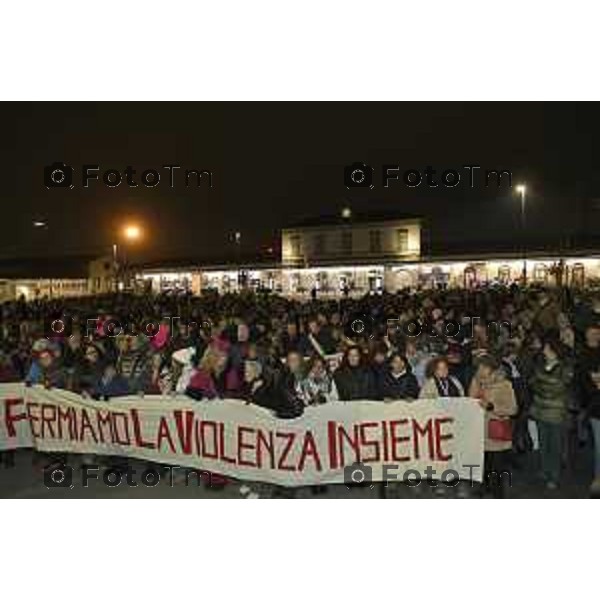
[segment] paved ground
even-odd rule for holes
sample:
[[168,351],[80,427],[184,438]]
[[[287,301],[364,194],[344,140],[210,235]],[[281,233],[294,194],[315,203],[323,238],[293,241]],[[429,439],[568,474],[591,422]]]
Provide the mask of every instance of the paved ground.
[[[102,481],[103,473],[112,465],[108,464],[98,469],[98,479],[89,481],[89,487],[82,486],[81,456],[69,455],[69,464],[73,469],[73,487],[54,487],[49,489],[44,483],[44,468],[48,462],[47,456],[36,454],[30,450],[18,450],[15,455],[15,467],[0,465],[0,497],[7,498],[196,498],[217,499],[253,497],[257,492],[260,497],[284,497],[292,495],[298,498],[329,499],[336,498],[412,498],[479,497],[482,493],[478,486],[472,486],[467,482],[461,482],[460,487],[449,490],[441,487],[431,488],[425,481],[417,488],[410,489],[402,485],[391,486],[383,491],[381,486],[348,489],[345,485],[329,485],[324,491],[311,488],[297,488],[292,492],[271,486],[233,482],[221,489],[211,489],[203,482],[198,486],[196,478],[192,476],[186,487],[183,472],[173,475],[159,466],[133,460],[128,463],[137,472],[133,477],[137,483],[137,487],[128,486],[124,477],[118,486],[110,487]],[[588,448],[578,449],[573,461],[575,468],[565,473],[563,484],[559,490],[549,491],[534,477],[536,456],[520,457],[513,467],[513,484],[509,492],[512,498],[587,498],[591,469],[591,456]],[[140,475],[149,467],[159,467],[161,474],[160,482],[154,486],[142,485]],[[148,483],[155,483],[150,473]]]

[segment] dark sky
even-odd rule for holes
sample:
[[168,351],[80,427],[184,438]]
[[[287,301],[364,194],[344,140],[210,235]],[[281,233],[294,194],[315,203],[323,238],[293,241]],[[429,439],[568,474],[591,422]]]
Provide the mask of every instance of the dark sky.
[[[505,168],[514,172],[513,184],[526,179],[529,191],[527,220],[530,236],[557,242],[595,226],[587,211],[600,196],[599,141],[600,121],[595,103],[68,103],[3,103],[1,142],[3,212],[0,259],[101,253],[110,248],[121,225],[132,218],[144,225],[148,235],[132,253],[132,260],[233,255],[230,237],[235,230],[241,230],[243,253],[252,253],[272,244],[279,227],[305,217],[334,212],[349,204],[355,211],[394,210],[423,216],[435,245],[510,240],[519,234],[518,203],[514,190],[462,185],[456,188],[408,188],[401,184],[381,187],[380,166],[397,163],[403,169],[433,167],[439,172],[471,163],[486,169]],[[89,189],[81,188],[81,165],[96,163],[103,170],[131,165],[138,171],[158,167],[164,178],[157,188],[106,187],[94,181]],[[185,188],[182,181],[171,190],[162,164],[213,171],[213,188]],[[343,166],[354,161],[365,161],[375,168],[375,188],[349,191],[344,187]],[[75,167],[74,189],[45,189],[43,166],[59,160]],[[38,230],[31,225],[34,219],[45,219],[49,227]]]

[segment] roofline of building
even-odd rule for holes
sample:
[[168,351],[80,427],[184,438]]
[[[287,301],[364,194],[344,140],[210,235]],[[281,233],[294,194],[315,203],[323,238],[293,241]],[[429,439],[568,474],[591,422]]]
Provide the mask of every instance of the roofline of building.
[[293,233],[306,230],[325,229],[333,229],[341,227],[362,227],[366,228],[379,226],[383,223],[390,225],[401,223],[405,225],[417,225],[422,223],[424,219],[415,217],[405,218],[401,218],[382,220],[367,220],[363,221],[350,218],[346,221],[342,220],[336,223],[315,224],[288,226],[281,229],[281,233]]

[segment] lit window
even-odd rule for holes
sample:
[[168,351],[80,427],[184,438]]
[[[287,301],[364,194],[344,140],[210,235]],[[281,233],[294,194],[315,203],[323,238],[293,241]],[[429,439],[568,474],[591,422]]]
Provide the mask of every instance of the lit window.
[[398,252],[403,253],[408,252],[408,229],[396,229],[396,247]]

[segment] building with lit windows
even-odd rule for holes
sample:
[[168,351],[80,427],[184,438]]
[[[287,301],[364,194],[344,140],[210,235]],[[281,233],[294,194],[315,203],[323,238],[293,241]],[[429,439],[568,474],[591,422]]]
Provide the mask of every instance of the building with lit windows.
[[23,296],[26,301],[45,298],[74,297],[85,295],[89,291],[88,287],[87,264],[90,257],[75,257],[62,259],[54,261],[40,259],[14,260],[0,260],[0,302],[13,300]]
[[521,281],[525,272],[527,282],[552,285],[582,286],[587,283],[600,284],[600,251],[550,248],[532,248],[527,251],[503,248],[485,252],[424,253],[422,221],[419,217],[389,213],[352,214],[349,210],[337,215],[325,216],[296,223],[282,230],[280,261],[268,256],[240,258],[234,263],[224,261],[213,264],[199,264],[192,261],[168,268],[163,265],[148,266],[138,274],[147,289],[167,291],[186,290],[196,293],[206,290],[216,290],[221,293],[265,289],[292,297],[303,298],[315,293],[321,298],[334,298],[345,294],[356,296],[384,290],[391,292],[409,288],[476,287],[493,283],[504,284]]
[[139,292],[193,293],[214,290],[224,293],[246,290],[266,290],[296,298],[309,298],[316,293],[319,298],[337,298],[346,294],[354,297],[385,290],[392,293],[403,289],[472,288],[489,284],[508,284],[523,280],[524,272],[528,283],[574,286],[592,285],[600,287],[600,255],[600,244],[534,247],[519,250],[512,239],[503,246],[486,245],[485,252],[480,248],[457,248],[432,251],[428,232],[424,231],[421,218],[395,213],[353,213],[346,209],[339,214],[301,221],[282,229],[279,240],[280,250],[270,247],[260,254],[249,256],[237,251],[236,259],[170,261],[119,269],[113,256],[49,260],[0,262],[0,302],[23,296],[28,300],[46,297],[62,297],[107,293],[119,289],[134,289]]

